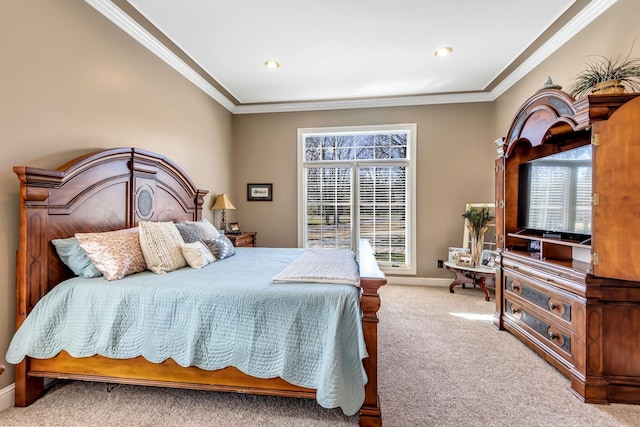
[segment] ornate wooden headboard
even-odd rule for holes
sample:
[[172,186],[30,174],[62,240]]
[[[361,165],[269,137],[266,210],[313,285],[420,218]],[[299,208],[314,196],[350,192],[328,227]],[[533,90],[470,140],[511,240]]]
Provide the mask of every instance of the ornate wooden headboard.
[[180,221],[201,219],[202,205],[208,191],[198,189],[182,169],[164,156],[135,148],[117,148],[92,153],[75,159],[55,170],[49,170],[22,166],[13,168],[20,181],[20,215],[19,246],[16,265],[16,297],[17,301],[16,322],[18,327],[40,298],[61,281],[73,275],[59,259],[50,240],[70,237],[79,232],[98,232],[133,227],[140,221]]

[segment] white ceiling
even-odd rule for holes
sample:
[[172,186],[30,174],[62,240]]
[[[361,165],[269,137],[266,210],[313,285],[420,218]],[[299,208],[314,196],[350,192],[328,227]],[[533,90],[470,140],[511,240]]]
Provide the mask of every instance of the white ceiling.
[[[160,43],[140,40],[145,24],[132,10],[138,12],[156,28],[205,71],[217,99],[223,98],[223,105],[235,112],[271,111],[347,106],[401,105],[427,103],[431,100],[458,102],[468,99],[487,100],[495,98],[496,91],[503,91],[526,71],[538,63],[617,0],[545,0],[527,1],[505,0],[314,0],[228,0],[128,0],[128,14],[123,0],[85,0],[100,11],[154,51],[172,48]],[[433,51],[444,46],[453,47],[453,54],[443,58],[434,57]],[[263,63],[272,58],[282,64],[278,70],[267,69]],[[555,23],[560,17],[565,26]]]

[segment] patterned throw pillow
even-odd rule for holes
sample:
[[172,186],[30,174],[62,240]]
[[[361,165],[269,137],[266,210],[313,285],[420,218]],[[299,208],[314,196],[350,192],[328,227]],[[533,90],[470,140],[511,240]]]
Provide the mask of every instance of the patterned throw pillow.
[[102,273],[95,267],[85,251],[80,246],[78,239],[74,236],[69,238],[61,239],[55,239],[51,240],[61,261],[71,269],[76,276],[87,278],[93,278],[102,276]]
[[191,243],[201,241],[206,238],[200,227],[193,223],[179,223],[175,225],[179,232],[185,243]]
[[81,248],[85,251],[95,266],[104,276],[108,280],[117,280],[131,274],[143,271],[147,268],[140,244],[138,227],[108,232],[96,233],[78,233],[74,236],[78,239]]
[[140,234],[139,236],[141,249],[148,269],[157,274],[161,274],[175,270],[186,266],[186,261],[182,253],[181,246],[184,242],[178,230],[173,222],[153,222],[141,221],[139,224]]
[[215,261],[215,259],[213,255],[207,247],[200,241],[196,242],[188,243],[181,245],[182,253],[190,267],[195,268],[201,268]]
[[220,235],[217,239],[205,239],[203,242],[211,252],[216,259],[217,260],[222,260],[231,256],[235,255],[236,252],[232,242],[224,235]]
[[215,239],[222,235],[220,233],[213,224],[211,224],[206,218],[199,221],[187,221],[186,224],[193,224],[200,228],[203,234],[205,239]]

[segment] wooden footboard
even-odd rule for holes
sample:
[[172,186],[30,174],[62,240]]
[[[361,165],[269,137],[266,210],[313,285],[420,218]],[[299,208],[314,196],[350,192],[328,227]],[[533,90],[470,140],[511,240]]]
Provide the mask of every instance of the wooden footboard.
[[[50,240],[72,236],[76,232],[106,231],[135,226],[140,220],[159,221],[200,220],[203,199],[207,192],[197,189],[181,169],[163,156],[132,148],[122,148],[89,154],[64,165],[55,171],[23,167],[13,168],[20,180],[20,238],[16,269],[16,327],[20,326],[36,303],[50,290],[71,275],[54,252]],[[141,357],[123,360],[99,356],[75,358],[64,352],[50,359],[24,359],[15,369],[15,406],[28,406],[43,394],[44,377],[169,387],[212,390],[304,398],[315,398],[316,390],[295,386],[280,378],[262,379],[249,376],[233,367],[215,371],[208,371],[193,367],[182,367],[170,359],[160,364],[151,363]],[[377,388],[377,329],[380,300],[378,290],[386,281],[376,262],[368,242],[361,240],[360,259],[362,326],[369,357],[362,362],[369,380],[365,387],[365,400],[360,412],[360,426],[382,426],[381,412]]]
[[[209,371],[194,367],[182,367],[170,359],[160,364],[152,363],[141,357],[130,359],[112,359],[101,356],[74,358],[63,351],[55,357],[47,359],[39,359],[27,358],[16,367],[15,406],[28,406],[42,396],[44,383],[43,378],[69,379],[166,387],[208,390],[304,398],[315,398],[316,394],[315,390],[296,386],[280,378],[262,379],[247,375],[233,367],[215,371]],[[365,387],[365,399],[360,412],[360,426],[382,426],[381,411],[377,389],[377,312],[380,306],[378,289],[387,282],[384,278],[361,278],[362,295],[361,304],[363,312],[363,330],[369,358],[364,359],[363,364],[368,377],[368,382]]]

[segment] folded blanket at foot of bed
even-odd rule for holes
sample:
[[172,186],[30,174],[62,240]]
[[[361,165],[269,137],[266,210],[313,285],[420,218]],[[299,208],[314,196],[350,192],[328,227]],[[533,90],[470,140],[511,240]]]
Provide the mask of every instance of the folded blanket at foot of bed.
[[292,262],[282,271],[273,277],[273,283],[325,283],[346,284],[358,287],[360,283],[357,262],[353,251],[346,249],[308,249]]

